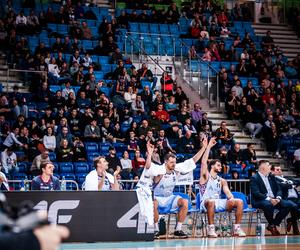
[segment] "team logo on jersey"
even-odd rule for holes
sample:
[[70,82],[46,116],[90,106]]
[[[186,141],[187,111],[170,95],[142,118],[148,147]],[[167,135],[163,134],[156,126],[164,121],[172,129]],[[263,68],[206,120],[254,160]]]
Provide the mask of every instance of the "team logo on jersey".
[[72,210],[77,208],[80,202],[79,200],[59,200],[54,202],[50,205],[48,210],[48,202],[44,200],[38,203],[34,208],[34,209],[39,210],[43,210],[48,211],[48,220],[53,223],[56,224],[66,224],[70,222],[72,217],[72,215],[59,215],[59,211],[62,210]]

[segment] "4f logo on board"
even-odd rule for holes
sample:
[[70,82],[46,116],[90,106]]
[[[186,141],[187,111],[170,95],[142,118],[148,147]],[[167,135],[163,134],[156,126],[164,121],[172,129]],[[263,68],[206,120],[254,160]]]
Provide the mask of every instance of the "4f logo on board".
[[60,200],[56,201],[49,205],[49,210],[48,207],[48,202],[44,200],[45,201],[40,201],[34,208],[34,209],[48,211],[48,220],[53,223],[56,224],[66,224],[70,222],[72,217],[72,215],[59,215],[59,211],[62,210],[72,210],[77,208],[80,202],[79,200]]
[[[140,207],[138,203],[133,207],[120,218],[117,222],[117,227],[120,228],[137,228],[137,234],[149,234],[154,232],[154,227],[147,224],[146,223],[145,217],[141,215],[140,211]],[[137,219],[134,219],[134,216],[135,218],[138,213]]]

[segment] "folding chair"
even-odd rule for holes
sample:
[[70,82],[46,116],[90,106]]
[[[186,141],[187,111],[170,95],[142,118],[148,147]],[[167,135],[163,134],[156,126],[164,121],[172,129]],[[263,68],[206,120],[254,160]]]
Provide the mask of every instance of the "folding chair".
[[258,210],[254,208],[250,208],[248,205],[246,195],[244,193],[238,192],[232,192],[234,198],[241,199],[243,202],[243,213],[249,214],[248,224],[248,228],[247,235],[250,235],[252,227],[253,217],[253,213],[258,213]]

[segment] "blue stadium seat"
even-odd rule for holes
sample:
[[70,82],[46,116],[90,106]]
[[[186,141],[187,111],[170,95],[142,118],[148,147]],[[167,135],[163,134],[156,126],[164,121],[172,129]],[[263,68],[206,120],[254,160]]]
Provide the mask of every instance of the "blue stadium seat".
[[100,154],[95,152],[93,153],[89,153],[87,154],[88,158],[88,162],[93,162],[95,158],[100,156]]
[[52,93],[56,93],[57,91],[61,91],[61,86],[57,85],[50,85],[49,88]]
[[56,153],[54,152],[49,152],[49,157],[51,162],[55,162],[56,160]]
[[98,144],[94,142],[86,142],[85,145],[86,151],[89,152],[98,152],[99,150]]
[[76,180],[79,185],[80,188],[82,188],[82,184],[84,183],[86,176],[86,174],[82,173],[78,173],[80,174],[76,174]]
[[90,168],[89,167],[88,163],[84,162],[75,162],[77,163],[73,163],[75,172],[76,175],[80,173],[84,173],[82,174],[88,173]]
[[110,97],[111,95],[111,88],[107,87],[104,87],[104,86],[100,88],[100,91],[104,93],[107,97]]
[[104,155],[108,153],[109,149],[109,147],[112,145],[109,143],[99,143],[100,151],[102,155]]
[[74,169],[73,164],[72,162],[61,162],[60,164],[59,162],[60,171],[60,175],[66,174],[68,173],[72,174],[70,173],[74,173]]
[[24,173],[24,175],[27,171],[28,170],[28,166],[29,166],[27,162],[20,162],[18,163],[19,173]]

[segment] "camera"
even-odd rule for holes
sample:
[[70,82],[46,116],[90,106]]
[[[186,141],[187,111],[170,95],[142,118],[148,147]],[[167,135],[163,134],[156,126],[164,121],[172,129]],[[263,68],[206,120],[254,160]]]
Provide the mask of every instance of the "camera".
[[45,213],[40,211],[33,210],[33,203],[27,201],[22,203],[17,207],[9,205],[4,194],[0,192],[0,232],[8,232],[17,233],[29,231],[44,225],[48,225],[49,222]]

